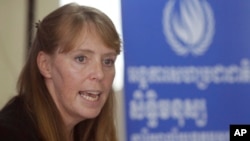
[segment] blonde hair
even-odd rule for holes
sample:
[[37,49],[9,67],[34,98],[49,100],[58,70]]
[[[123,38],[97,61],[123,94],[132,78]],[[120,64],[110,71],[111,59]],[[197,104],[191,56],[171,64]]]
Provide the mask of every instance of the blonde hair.
[[[36,60],[37,56],[40,51],[44,51],[48,54],[53,55],[57,49],[63,52],[68,52],[77,46],[79,38],[83,30],[87,32],[92,29],[98,34],[104,43],[109,47],[115,50],[118,55],[120,53],[121,41],[113,23],[106,15],[97,9],[85,6],[82,6],[72,3],[63,6],[57,9],[44,18],[41,22],[37,23],[37,32],[32,46],[29,51],[28,57],[25,65],[19,78],[18,87],[19,95],[23,97],[26,104],[26,108],[29,112],[32,119],[37,127],[39,133],[42,140],[51,141],[63,141],[66,139],[62,124],[62,119],[48,91],[43,78],[39,71]],[[112,90],[101,112],[96,118],[85,120],[76,125],[74,129],[74,137],[75,141],[117,141],[114,119],[114,106],[115,108],[114,100],[115,100],[113,91]]]

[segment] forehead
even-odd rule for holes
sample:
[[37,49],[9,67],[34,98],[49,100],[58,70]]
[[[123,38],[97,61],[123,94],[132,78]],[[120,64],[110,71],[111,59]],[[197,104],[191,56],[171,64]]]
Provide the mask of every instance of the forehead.
[[87,23],[82,23],[83,25],[78,31],[78,29],[74,31],[67,34],[66,36],[62,37],[61,43],[59,45],[63,48],[58,48],[59,52],[68,52],[78,47],[83,43],[87,41],[87,39],[92,38],[99,41],[108,48],[114,50],[118,55],[120,51],[120,42],[119,37],[116,37],[112,31],[104,27],[100,27],[97,25],[91,22],[85,22]]
[[114,48],[107,46],[99,34],[94,30],[83,30],[80,35],[77,39],[76,41],[71,47],[69,46],[67,47],[72,48],[67,52],[74,52],[76,51],[88,53],[98,53],[108,55],[117,55],[116,50]]
[[86,24],[85,22],[84,26],[76,31],[71,32],[61,38],[61,40],[59,44],[60,45],[58,49],[59,52],[65,53],[75,49],[75,48],[79,48],[83,43],[87,42],[87,40],[92,39],[99,40],[103,42],[104,44],[103,40],[97,31],[95,27],[91,24]]
[[82,31],[80,35],[77,40],[76,45],[75,43],[74,49],[81,48],[87,48],[100,47],[109,48],[105,43],[99,34],[95,29],[90,29]]

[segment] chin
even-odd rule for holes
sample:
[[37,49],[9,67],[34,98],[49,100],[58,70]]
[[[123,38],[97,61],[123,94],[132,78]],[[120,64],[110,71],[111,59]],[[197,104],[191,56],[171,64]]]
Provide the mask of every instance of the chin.
[[92,119],[97,117],[100,113],[100,111],[92,111],[94,112],[89,112],[87,115],[85,112],[84,116],[81,116],[85,119]]

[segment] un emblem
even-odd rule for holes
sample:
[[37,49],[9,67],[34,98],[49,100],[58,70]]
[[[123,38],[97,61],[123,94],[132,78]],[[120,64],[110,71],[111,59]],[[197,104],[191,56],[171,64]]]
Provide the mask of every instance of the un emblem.
[[166,4],[163,11],[163,30],[167,41],[171,47],[176,53],[178,55],[182,56],[186,56],[190,54],[195,56],[199,56],[204,54],[208,48],[212,41],[214,34],[215,27],[214,16],[212,10],[210,6],[206,0],[169,0]]

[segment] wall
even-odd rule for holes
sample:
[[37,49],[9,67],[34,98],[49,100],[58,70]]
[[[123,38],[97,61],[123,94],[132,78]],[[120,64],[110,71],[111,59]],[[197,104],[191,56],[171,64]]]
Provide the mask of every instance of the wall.
[[[12,96],[16,94],[16,83],[20,72],[23,65],[25,56],[26,36],[26,25],[27,5],[27,1],[23,0],[1,0],[0,5],[0,96],[1,94],[0,103],[1,108]],[[47,13],[56,8],[59,4],[57,0],[36,0],[36,21],[43,18]]]
[[1,94],[0,103],[0,107],[2,107],[10,97],[16,94],[15,87],[17,78],[23,64],[24,56],[25,37],[26,15],[26,3],[22,0],[17,1],[1,0],[0,5],[0,96]]

